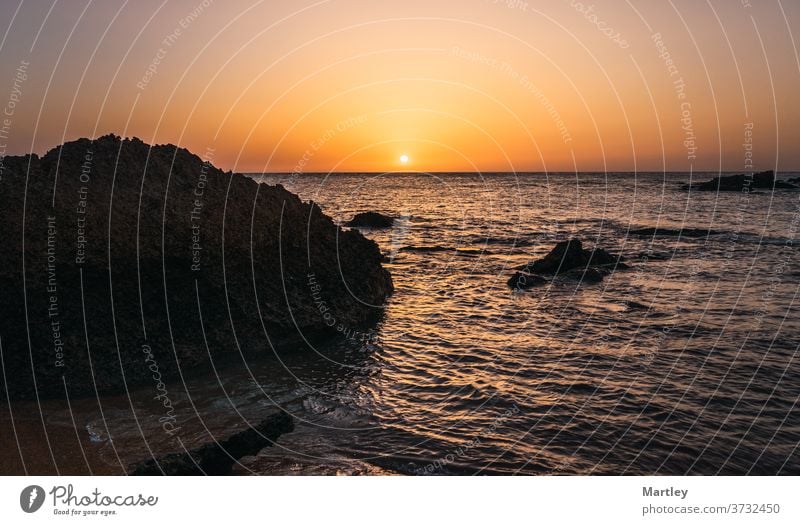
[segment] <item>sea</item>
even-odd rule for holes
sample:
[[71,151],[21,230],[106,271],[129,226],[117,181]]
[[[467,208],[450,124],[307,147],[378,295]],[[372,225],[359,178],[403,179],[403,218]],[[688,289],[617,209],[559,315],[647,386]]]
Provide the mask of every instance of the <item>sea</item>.
[[[170,384],[170,394],[186,424],[181,443],[188,448],[207,442],[209,434],[242,429],[279,406],[294,416],[297,429],[234,468],[237,474],[298,475],[689,475],[800,474],[800,318],[797,300],[800,283],[800,192],[789,190],[714,193],[683,190],[682,184],[710,179],[710,173],[402,173],[250,174],[261,183],[281,184],[305,200],[312,200],[341,225],[358,212],[375,211],[395,217],[393,228],[360,230],[379,245],[396,289],[373,325],[345,328],[341,337],[317,340],[207,377],[191,379],[191,388]],[[160,428],[151,390],[110,399],[100,414],[95,401],[73,401],[70,411],[48,417],[84,435],[108,469],[173,447]],[[512,290],[506,283],[517,268],[548,253],[557,242],[573,238],[622,256],[627,268],[614,271],[599,283],[561,276],[531,290]],[[659,228],[660,234],[635,232],[644,228]]]

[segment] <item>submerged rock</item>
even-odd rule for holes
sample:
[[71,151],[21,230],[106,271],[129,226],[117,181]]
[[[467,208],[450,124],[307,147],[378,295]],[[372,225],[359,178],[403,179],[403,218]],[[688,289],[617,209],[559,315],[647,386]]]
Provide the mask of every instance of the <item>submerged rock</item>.
[[380,213],[368,211],[356,214],[352,219],[345,224],[346,226],[351,227],[380,228],[384,228],[391,227],[394,223],[394,218]]
[[410,252],[431,253],[449,251],[450,249],[446,247],[437,245],[433,245],[429,246],[402,246],[399,251]]
[[279,185],[259,184],[247,176],[223,172],[188,151],[173,145],[150,146],[137,139],[123,140],[111,134],[95,140],[82,139],[59,146],[43,156],[5,157],[0,185],[0,214],[5,240],[0,259],[0,331],[5,379],[0,375],[0,396],[18,398],[92,395],[123,391],[133,386],[152,385],[177,377],[180,371],[208,370],[224,358],[272,353],[274,345],[299,340],[301,334],[334,330],[340,326],[352,327],[373,320],[393,288],[377,245],[356,230],[342,230],[313,203],[306,203]]
[[143,461],[129,467],[129,475],[166,475],[170,476],[193,475],[224,475],[229,473],[233,465],[242,457],[255,455],[264,448],[272,445],[279,436],[294,429],[293,418],[283,411],[266,419],[256,426],[235,434],[222,441],[215,441],[184,453],[173,453]]
[[475,257],[483,255],[491,255],[491,252],[485,249],[460,248],[455,249],[455,255],[469,257]]
[[528,273],[516,272],[508,281],[507,283],[510,288],[521,290],[548,283],[549,281],[543,277]]
[[[600,282],[611,270],[627,268],[625,264],[621,262],[621,256],[612,254],[601,248],[584,249],[581,241],[577,239],[572,239],[560,242],[544,257],[525,265],[508,281],[508,285],[513,288],[528,288],[548,281],[540,275],[559,276],[578,279],[588,282]],[[521,281],[527,286],[518,286]]]
[[605,268],[598,268],[591,267],[583,269],[574,269],[564,274],[564,276],[582,281],[583,282],[594,283],[598,283],[602,281],[606,275],[607,275],[611,272]]
[[742,191],[746,188],[751,189],[798,189],[800,187],[785,181],[776,180],[774,171],[771,170],[762,172],[750,174],[741,174],[715,177],[708,181],[687,184],[683,185],[683,189],[687,190],[706,191]]
[[624,303],[627,308],[633,310],[650,310],[651,307],[635,301],[631,300],[626,300]]
[[645,262],[650,260],[659,261],[663,261],[670,260],[674,257],[674,253],[664,252],[644,251],[634,255],[633,257],[640,260]]
[[462,256],[473,256],[488,255],[492,253],[485,249],[459,248],[454,249],[438,245],[431,245],[429,246],[405,246],[400,248],[400,251],[407,252],[427,253],[446,252],[451,252],[455,255]]

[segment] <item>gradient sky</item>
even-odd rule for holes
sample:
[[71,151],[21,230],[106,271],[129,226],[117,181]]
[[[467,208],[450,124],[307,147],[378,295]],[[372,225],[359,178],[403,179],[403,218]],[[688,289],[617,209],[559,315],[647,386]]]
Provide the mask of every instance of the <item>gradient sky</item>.
[[[476,0],[379,2],[359,0],[283,1],[151,1],[7,0],[0,5],[2,82],[0,104],[15,103],[1,142],[7,154],[42,153],[65,140],[114,133],[156,143],[177,143],[202,156],[212,149],[214,165],[236,171],[379,171],[404,169],[398,159],[403,153],[411,157],[407,169],[433,171],[745,170],[745,126],[752,123],[754,169],[800,169],[800,64],[794,36],[800,26],[800,2],[747,0],[559,1]],[[27,62],[26,79],[15,84],[17,67]],[[673,82],[681,79],[686,83],[681,95]],[[669,51],[673,69],[659,55]],[[652,36],[659,33],[661,49]]]

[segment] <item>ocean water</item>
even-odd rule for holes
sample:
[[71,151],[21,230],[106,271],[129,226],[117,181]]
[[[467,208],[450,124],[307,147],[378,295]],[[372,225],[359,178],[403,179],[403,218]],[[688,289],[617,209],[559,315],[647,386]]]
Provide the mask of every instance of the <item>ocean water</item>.
[[[343,222],[359,211],[375,210],[401,218],[391,230],[362,230],[380,245],[397,288],[351,377],[315,386],[302,403],[307,420],[277,448],[266,450],[252,468],[264,471],[323,469],[329,466],[347,472],[364,468],[346,458],[410,474],[548,474],[750,474],[800,473],[800,358],[800,319],[798,315],[800,193],[691,193],[679,189],[689,174],[421,174],[266,176],[259,180],[282,184]],[[598,285],[558,279],[544,287],[514,293],[505,284],[515,267],[547,253],[555,242],[573,237],[624,255],[631,269],[614,273]],[[701,238],[632,236],[628,230],[656,226],[666,228],[708,228],[714,233]]]
[[[253,175],[260,182],[280,183],[343,223],[359,211],[377,210],[399,218],[391,229],[361,231],[379,244],[397,288],[374,327],[342,327],[347,338],[317,341],[254,362],[168,388],[184,429],[180,442],[189,448],[254,421],[278,405],[294,415],[297,429],[235,468],[241,474],[800,474],[800,357],[800,319],[798,315],[800,192],[690,193],[679,189],[689,174],[401,174]],[[73,401],[68,410],[47,409],[49,423],[87,437],[86,456],[96,472],[116,472],[126,463],[175,449],[173,440],[162,431],[150,389],[113,398]],[[622,254],[630,268],[614,272],[599,284],[559,278],[544,286],[517,293],[505,285],[514,268],[547,253],[557,241],[572,238]],[[629,230],[657,226],[661,228],[707,228],[712,233],[702,237],[632,235]]]

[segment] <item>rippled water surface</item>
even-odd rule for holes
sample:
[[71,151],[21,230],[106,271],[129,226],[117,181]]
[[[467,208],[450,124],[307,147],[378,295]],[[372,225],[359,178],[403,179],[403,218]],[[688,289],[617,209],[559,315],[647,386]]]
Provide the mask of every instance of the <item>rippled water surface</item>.
[[[396,289],[375,328],[350,327],[350,340],[313,341],[313,349],[292,350],[250,365],[249,370],[232,367],[215,380],[193,379],[190,396],[173,387],[175,402],[187,419],[198,413],[206,426],[185,438],[188,446],[208,440],[207,433],[238,428],[278,403],[296,416],[297,429],[237,468],[241,473],[571,474],[800,473],[800,431],[798,347],[800,327],[796,297],[800,275],[795,238],[800,217],[800,193],[691,193],[680,190],[686,174],[520,174],[407,174],[355,175],[256,176],[267,183],[281,183],[343,223],[358,211],[374,210],[399,217],[391,230],[363,230],[384,252]],[[91,401],[71,407],[80,431],[90,432],[107,464],[115,463],[118,449],[141,458],[168,445],[147,401],[132,394],[137,420],[133,419],[128,396],[108,401],[102,418]],[[525,292],[513,292],[505,285],[514,268],[548,252],[555,242],[573,237],[623,255],[630,269],[615,272],[596,285],[563,278]],[[712,234],[702,237],[636,236],[628,230],[651,226],[709,228]]]
[[[259,459],[263,468],[317,461],[301,455],[368,457],[372,463],[404,472],[435,473],[799,473],[800,413],[797,407],[800,384],[797,354],[800,325],[796,303],[800,273],[795,242],[800,201],[798,193],[688,193],[679,188],[689,175],[644,174],[468,175],[389,174],[266,177],[319,204],[341,222],[357,211],[376,210],[401,218],[391,230],[364,231],[386,253],[397,290],[378,329],[376,345],[369,348],[353,379],[335,382],[306,398],[304,407],[314,421],[282,442],[295,452],[270,450]],[[624,255],[631,269],[614,273],[598,285],[559,279],[545,287],[514,294],[505,285],[512,268],[547,253],[556,241],[574,237]],[[632,236],[628,230],[647,226],[709,228],[713,235],[697,238]]]

